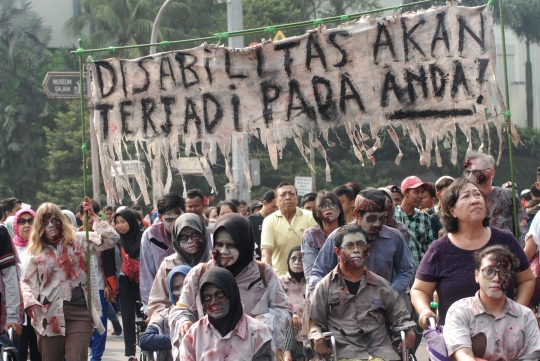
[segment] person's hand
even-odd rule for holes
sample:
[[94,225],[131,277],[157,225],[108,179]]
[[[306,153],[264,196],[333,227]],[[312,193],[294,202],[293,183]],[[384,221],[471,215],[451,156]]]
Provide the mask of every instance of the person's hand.
[[325,339],[324,338],[320,338],[320,339],[314,341],[314,351],[320,356],[331,356],[333,352],[332,351],[328,346]]
[[35,305],[34,305],[27,307],[25,310],[26,315],[31,318],[31,319],[35,321],[37,318],[36,316]]
[[258,320],[265,322],[264,321],[266,320],[264,316],[262,315],[257,315],[253,317]]
[[193,323],[189,321],[185,321],[180,327],[180,336],[183,338],[186,334]]
[[428,307],[427,306],[419,315],[419,323],[418,323],[422,329],[427,330],[429,325],[429,318],[432,317],[436,319],[437,317],[435,313]]
[[83,203],[83,210],[88,212],[88,217],[91,218],[95,217],[100,218],[94,213],[92,205],[92,201],[89,197],[85,197],[86,200],[87,201]]
[[15,322],[11,322],[7,324],[6,325],[4,329],[5,332],[8,333],[10,327],[13,328],[13,338],[17,338],[21,335],[22,331],[22,327],[19,323]]
[[[413,330],[408,330],[406,333],[405,344],[407,349],[411,349],[414,347],[416,339],[416,336]],[[402,349],[402,344],[404,343],[400,343],[398,347],[398,352],[401,353]]]
[[108,287],[107,289],[106,287],[104,291],[104,295],[105,297],[107,302],[115,302],[116,298],[113,292],[109,291]]
[[297,314],[293,314],[292,320],[293,324],[293,326],[296,330],[300,330],[302,327],[302,323],[300,318]]

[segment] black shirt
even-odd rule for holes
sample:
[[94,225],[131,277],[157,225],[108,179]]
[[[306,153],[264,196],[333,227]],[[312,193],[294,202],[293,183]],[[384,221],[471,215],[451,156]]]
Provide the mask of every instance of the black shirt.
[[248,216],[248,220],[250,220],[256,244],[258,246],[255,251],[259,257],[260,259],[261,255],[261,242],[262,224],[265,217],[262,216],[260,212],[257,212],[253,214]]

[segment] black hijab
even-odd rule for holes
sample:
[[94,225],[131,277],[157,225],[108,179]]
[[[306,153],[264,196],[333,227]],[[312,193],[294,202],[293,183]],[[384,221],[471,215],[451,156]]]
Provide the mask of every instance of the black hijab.
[[301,246],[296,246],[292,248],[291,247],[287,260],[288,271],[291,276],[298,282],[300,283],[303,278],[305,277],[303,271],[298,273],[293,272],[291,269],[290,264],[290,260],[293,253],[293,252],[297,251],[301,252]]
[[140,257],[140,247],[142,235],[142,232],[136,217],[133,211],[128,209],[124,209],[119,211],[114,215],[115,224],[117,216],[120,216],[125,219],[129,226],[129,230],[127,234],[120,234],[121,242],[123,248],[126,253],[130,258],[138,260]]
[[200,296],[203,301],[203,291],[206,284],[213,284],[221,289],[229,299],[229,312],[223,319],[215,319],[208,315],[209,322],[212,324],[215,329],[219,331],[223,338],[225,336],[235,328],[243,314],[243,306],[241,302],[239,289],[231,272],[219,267],[212,267],[206,271],[200,280]]
[[225,228],[230,234],[239,252],[238,260],[232,265],[224,268],[230,271],[233,275],[235,277],[254,260],[255,241],[250,221],[242,215],[235,213],[230,213],[219,217],[215,225],[214,236],[214,248],[215,246],[215,236],[221,227]]
[[[184,265],[188,265],[193,267],[200,263],[207,262],[210,258],[208,241],[206,237],[207,231],[203,220],[198,215],[191,213],[185,213],[177,218],[172,228],[172,241],[173,247]],[[197,231],[202,234],[202,241],[201,248],[198,253],[192,255],[185,252],[181,247],[179,239],[181,231],[184,227],[189,227]]]

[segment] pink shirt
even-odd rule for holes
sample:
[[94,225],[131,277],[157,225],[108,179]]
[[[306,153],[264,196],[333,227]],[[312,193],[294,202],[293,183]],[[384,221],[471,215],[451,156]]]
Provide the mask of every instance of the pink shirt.
[[[305,299],[306,281],[304,277],[299,284],[288,272],[287,275],[279,277],[285,292],[289,300],[289,304],[294,314],[298,315],[303,320],[303,313],[306,300]],[[303,338],[300,334],[300,332],[298,332],[295,338],[297,342],[302,342]]]
[[[251,361],[253,357],[264,344],[272,340],[272,329],[264,323],[249,316],[244,314],[237,325],[235,329],[223,337],[211,324],[206,316],[192,325],[182,341],[180,348],[180,361],[186,361],[208,360],[217,361]],[[276,359],[275,350],[272,346],[271,353],[271,359]]]

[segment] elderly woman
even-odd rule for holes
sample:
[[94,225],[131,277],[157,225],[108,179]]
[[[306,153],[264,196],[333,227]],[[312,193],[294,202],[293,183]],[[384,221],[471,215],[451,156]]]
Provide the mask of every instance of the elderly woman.
[[[106,332],[100,319],[101,313],[100,299],[97,293],[97,284],[92,283],[91,316],[87,308],[88,290],[87,265],[85,257],[86,247],[86,238],[83,232],[75,232],[62,213],[59,207],[51,203],[44,203],[38,209],[32,226],[24,277],[21,285],[23,294],[25,311],[32,319],[32,324],[38,335],[38,346],[44,361],[87,360],[88,347],[94,328],[98,329],[100,333]],[[91,201],[88,197],[83,207],[93,221],[93,227],[97,237],[91,237],[89,246],[92,254],[111,248],[119,241],[119,236],[109,224],[98,217],[93,211]]]
[[[506,231],[489,227],[489,217],[486,205],[486,197],[472,180],[461,178],[453,183],[444,194],[441,203],[440,213],[441,219],[448,233],[433,243],[424,256],[419,266],[414,284],[411,291],[411,300],[419,316],[419,325],[426,330],[429,317],[436,317],[430,308],[430,302],[436,289],[439,299],[439,324],[444,324],[448,308],[455,302],[463,298],[474,296],[479,288],[473,277],[475,266],[474,255],[475,251],[497,244],[505,245],[516,255],[520,262],[520,266],[515,276],[515,285],[517,290],[516,301],[523,305],[527,305],[534,289],[534,278],[529,266],[529,262],[523,250],[513,235]],[[514,282],[511,282],[506,293],[508,298],[514,299]]]
[[[283,341],[283,334],[290,321],[292,314],[287,298],[279,279],[271,267],[265,263],[254,260],[254,251],[255,243],[250,221],[238,213],[222,215],[216,223],[214,238],[213,259],[208,262],[195,266],[188,274],[185,281],[181,296],[176,308],[171,311],[170,319],[171,333],[171,340],[173,344],[173,355],[180,339],[188,332],[190,327],[204,316],[203,303],[200,296],[200,279],[203,274],[214,267],[224,268],[231,272],[238,286],[245,314],[262,321],[272,329],[272,338],[276,348],[281,348]],[[180,335],[173,335],[176,331]]]
[[208,234],[203,220],[198,215],[191,213],[186,213],[177,218],[172,228],[172,244],[175,251],[173,255],[167,256],[161,264],[155,277],[149,297],[148,308],[148,314],[149,318],[172,305],[167,285],[167,276],[174,267],[181,265],[186,265],[190,267],[194,267],[200,263],[205,263],[210,259],[209,242],[207,239]]

